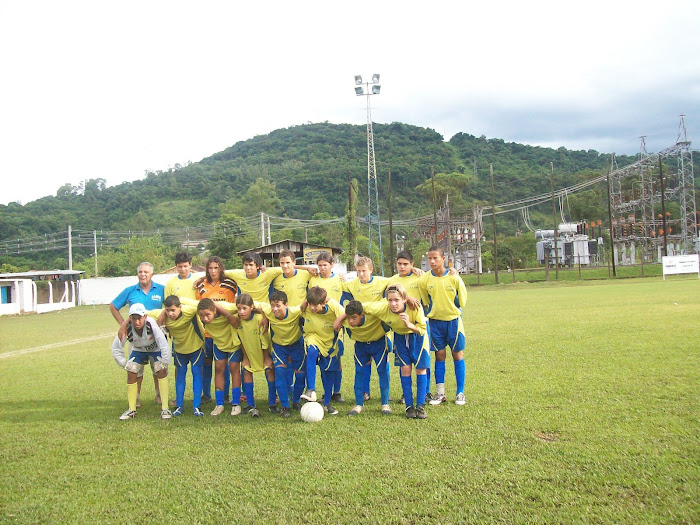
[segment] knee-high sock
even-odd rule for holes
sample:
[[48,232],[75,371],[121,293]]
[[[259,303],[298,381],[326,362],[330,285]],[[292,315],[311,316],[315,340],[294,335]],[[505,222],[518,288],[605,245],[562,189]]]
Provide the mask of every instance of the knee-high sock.
[[184,396],[186,384],[187,365],[186,364],[176,367],[176,379],[175,383],[176,389],[176,405],[181,408],[184,404]]
[[233,387],[231,391],[231,399],[232,405],[238,405],[240,404],[241,392],[241,387]]
[[381,400],[381,404],[385,405],[389,403],[389,367],[383,364],[378,367],[377,372],[379,379],[379,383]]
[[224,389],[225,397],[227,396],[230,391],[230,386],[231,382],[230,371],[229,367],[227,366],[224,371]]
[[[267,378],[268,394],[268,405],[275,405],[277,397],[276,378],[276,374],[274,379],[271,381]],[[286,390],[286,379],[285,381],[285,392]],[[283,377],[284,380],[284,376]]]
[[343,375],[342,374],[342,369],[335,372],[334,371],[333,393],[340,393]]
[[321,378],[324,389],[324,405],[330,404],[332,394],[332,390],[337,372],[321,371]]
[[436,361],[435,366],[435,381],[436,385],[445,383],[445,361]]
[[369,377],[370,364],[364,365],[359,364],[355,360],[355,377],[354,386],[355,404],[363,407],[364,403],[363,394],[366,392],[365,388],[366,382],[366,378]]
[[127,384],[127,396],[129,408],[130,410],[135,411],[136,409],[136,404],[138,393],[138,385],[139,384],[135,383]]
[[275,380],[273,384],[273,396],[270,403],[271,405],[275,403],[274,392],[274,388],[276,388],[282,407],[289,408],[288,386],[287,373],[287,368],[277,367],[275,370]]
[[217,406],[219,405],[223,405],[224,403],[224,391],[222,390],[216,390],[215,393],[215,402]]
[[365,376],[364,375],[363,389],[363,393],[370,393],[371,370],[371,366],[370,366]]
[[293,369],[292,365],[291,360],[288,360],[286,369],[286,374],[285,374],[287,382],[287,390],[290,395],[293,393],[294,379]]
[[312,390],[316,390],[316,372],[318,356],[318,349],[314,346],[307,346],[307,354],[306,367],[308,389]]
[[431,369],[429,365],[426,369],[426,392],[430,392],[431,390],[430,391]]
[[427,374],[423,375],[417,375],[416,378],[417,389],[416,394],[416,405],[424,405],[426,396],[427,386]]
[[159,378],[158,381],[159,389],[161,397],[161,406],[162,410],[168,410],[169,383],[168,378],[167,377],[163,378]]
[[454,361],[454,365],[456,381],[456,393],[463,393],[464,391],[466,368],[465,364],[464,359],[460,359],[462,360]]
[[306,380],[306,371],[300,372],[294,372],[294,380],[293,403],[300,403],[300,397],[303,392],[305,386]]
[[410,375],[408,376],[400,376],[402,389],[405,401],[405,407],[413,406],[412,378]]
[[243,382],[243,391],[246,396],[248,406],[255,407],[254,394],[254,382]]
[[211,398],[211,388],[213,371],[213,361],[212,363],[203,365],[202,384],[203,384],[202,391],[202,395],[205,397]]
[[201,365],[195,365],[191,367],[192,378],[193,396],[193,408],[199,408],[201,404],[202,390],[202,381],[203,369]]

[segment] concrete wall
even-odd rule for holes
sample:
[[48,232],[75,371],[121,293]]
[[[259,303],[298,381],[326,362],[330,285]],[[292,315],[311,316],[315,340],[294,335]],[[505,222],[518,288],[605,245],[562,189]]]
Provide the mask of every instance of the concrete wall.
[[[123,277],[82,279],[79,282],[79,295],[80,305],[97,305],[102,304],[106,305],[112,302],[123,289],[129,286],[137,284],[138,280],[136,276]],[[165,286],[166,282],[177,275],[173,274],[154,274],[152,280]]]

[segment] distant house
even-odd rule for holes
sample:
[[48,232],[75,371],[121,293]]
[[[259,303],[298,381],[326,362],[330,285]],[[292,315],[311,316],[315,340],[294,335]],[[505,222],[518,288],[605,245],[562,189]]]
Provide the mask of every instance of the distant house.
[[84,272],[69,270],[50,270],[48,271],[36,271],[0,274],[0,315],[27,313],[31,312],[42,313],[74,307],[78,304],[78,288],[77,283]]
[[317,256],[323,251],[330,252],[334,263],[339,263],[339,256],[343,250],[336,247],[325,246],[308,242],[287,239],[273,243],[244,250],[235,253],[240,256],[248,252],[255,252],[259,254],[263,260],[265,266],[279,266],[279,255],[282,250],[290,250],[294,252],[298,264],[315,264]]

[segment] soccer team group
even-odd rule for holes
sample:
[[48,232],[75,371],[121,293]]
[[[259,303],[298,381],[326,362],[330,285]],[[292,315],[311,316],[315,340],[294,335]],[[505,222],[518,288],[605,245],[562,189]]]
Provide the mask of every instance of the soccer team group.
[[[226,270],[222,260],[214,255],[207,260],[205,275],[191,273],[191,256],[178,252],[175,261],[178,274],[164,286],[152,281],[153,266],[146,262],[138,266],[139,283],[123,290],[109,306],[120,327],[111,349],[116,363],[127,371],[127,393],[129,408],[119,417],[124,421],[135,417],[140,406],[140,391],[145,365],[150,363],[162,419],[183,415],[187,370],[191,373],[194,416],[203,416],[202,404],[211,402],[212,374],[214,379],[214,406],[210,416],[220,416],[230,401],[232,417],[244,413],[254,417],[261,416],[254,399],[254,374],[264,373],[267,381],[269,411],[289,418],[292,410],[300,410],[302,401],[321,401],[328,416],[339,413],[332,403],[342,403],[342,361],[346,341],[353,340],[355,372],[354,390],[355,404],[348,415],[361,415],[370,396],[371,364],[374,360],[379,381],[382,414],[391,415],[389,354],[394,353],[394,365],[399,369],[406,418],[427,419],[425,404],[438,405],[447,401],[445,389],[445,361],[448,347],[452,353],[456,383],[455,404],[464,405],[465,364],[464,359],[465,339],[462,314],[468,292],[460,276],[445,267],[444,251],[435,245],[428,250],[429,271],[424,272],[414,267],[411,252],[401,251],[396,258],[398,273],[388,278],[373,275],[372,261],[364,256],[356,260],[356,279],[348,280],[332,271],[332,254],[321,251],[314,266],[296,266],[294,251],[281,251],[278,267],[265,268],[259,255],[252,252],[243,255],[243,269]],[[168,366],[172,360],[176,366],[175,399],[169,402]],[[430,394],[431,352],[434,356],[435,393]],[[318,371],[324,391],[322,398],[315,391]],[[119,310],[129,304],[129,315],[125,320]],[[417,388],[413,394],[413,371]]]

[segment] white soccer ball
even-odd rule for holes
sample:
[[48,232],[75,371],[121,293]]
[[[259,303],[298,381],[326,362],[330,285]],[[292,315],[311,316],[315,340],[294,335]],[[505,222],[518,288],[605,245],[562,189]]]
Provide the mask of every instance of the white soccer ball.
[[322,420],[324,416],[324,409],[322,405],[317,402],[306,402],[302,407],[300,413],[302,420],[308,423],[313,423],[318,422]]

